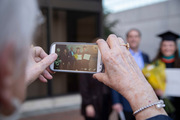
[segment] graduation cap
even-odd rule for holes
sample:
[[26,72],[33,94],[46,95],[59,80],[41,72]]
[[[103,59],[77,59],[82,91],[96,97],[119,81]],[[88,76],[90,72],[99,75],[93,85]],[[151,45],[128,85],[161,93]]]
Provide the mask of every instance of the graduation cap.
[[166,40],[167,41],[172,41],[176,42],[176,41],[179,37],[179,35],[170,31],[168,31],[164,33],[158,35],[158,37],[161,37],[163,42],[164,41]]

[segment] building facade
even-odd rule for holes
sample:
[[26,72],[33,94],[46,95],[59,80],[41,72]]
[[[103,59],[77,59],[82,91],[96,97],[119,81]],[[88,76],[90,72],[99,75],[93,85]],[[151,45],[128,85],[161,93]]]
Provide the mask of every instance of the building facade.
[[[54,42],[90,42],[94,39],[102,36],[102,1],[100,0],[39,0],[39,2],[40,8],[44,16],[45,20],[44,25],[43,23],[40,27],[39,25],[38,31],[35,37],[34,45],[41,46],[48,54],[50,47],[50,45]],[[79,89],[78,87],[79,83],[79,74],[63,73],[57,73],[53,75],[53,80],[49,80],[47,84],[42,83],[38,80],[28,87],[27,98],[28,99],[35,99],[44,97],[64,95],[69,94],[78,93]]]
[[[142,40],[140,45],[140,49],[145,52],[149,55],[151,60],[156,56],[161,40],[157,35],[164,32],[168,30],[170,30],[178,34],[180,34],[180,12],[179,8],[180,4],[180,0],[169,0],[164,2],[163,2],[146,6],[132,9],[112,14],[108,16],[108,21],[110,22],[114,21],[118,21],[116,25],[112,28],[113,32],[119,36],[123,37],[125,40],[127,31],[133,28],[136,28],[140,30],[142,34]],[[121,5],[118,6],[121,7]],[[178,42],[180,45],[179,41]]]

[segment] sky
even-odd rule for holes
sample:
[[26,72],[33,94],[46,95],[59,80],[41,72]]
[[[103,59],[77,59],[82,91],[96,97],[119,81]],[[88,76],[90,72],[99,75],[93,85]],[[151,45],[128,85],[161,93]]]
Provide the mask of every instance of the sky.
[[120,12],[127,10],[136,8],[149,5],[158,3],[163,2],[168,0],[103,0],[103,7],[109,11],[113,13]]

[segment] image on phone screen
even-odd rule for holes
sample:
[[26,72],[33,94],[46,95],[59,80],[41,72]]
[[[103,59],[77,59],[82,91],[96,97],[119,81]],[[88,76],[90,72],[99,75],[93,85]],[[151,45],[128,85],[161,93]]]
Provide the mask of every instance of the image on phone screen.
[[98,46],[94,44],[60,44],[56,44],[55,49],[55,53],[57,53],[58,57],[54,63],[54,70],[59,70],[76,71],[82,71],[97,72],[97,68],[98,54]]

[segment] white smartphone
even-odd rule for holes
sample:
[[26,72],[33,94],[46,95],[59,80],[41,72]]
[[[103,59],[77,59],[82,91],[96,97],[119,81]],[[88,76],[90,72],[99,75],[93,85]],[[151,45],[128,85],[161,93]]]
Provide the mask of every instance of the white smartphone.
[[50,69],[53,71],[58,72],[62,72],[81,73],[96,73],[101,72],[103,68],[101,60],[101,55],[99,50],[97,44],[93,43],[89,43],[69,42],[54,42],[56,43],[52,43],[50,50],[50,54],[53,53],[57,53],[58,57],[55,62],[50,65]]

